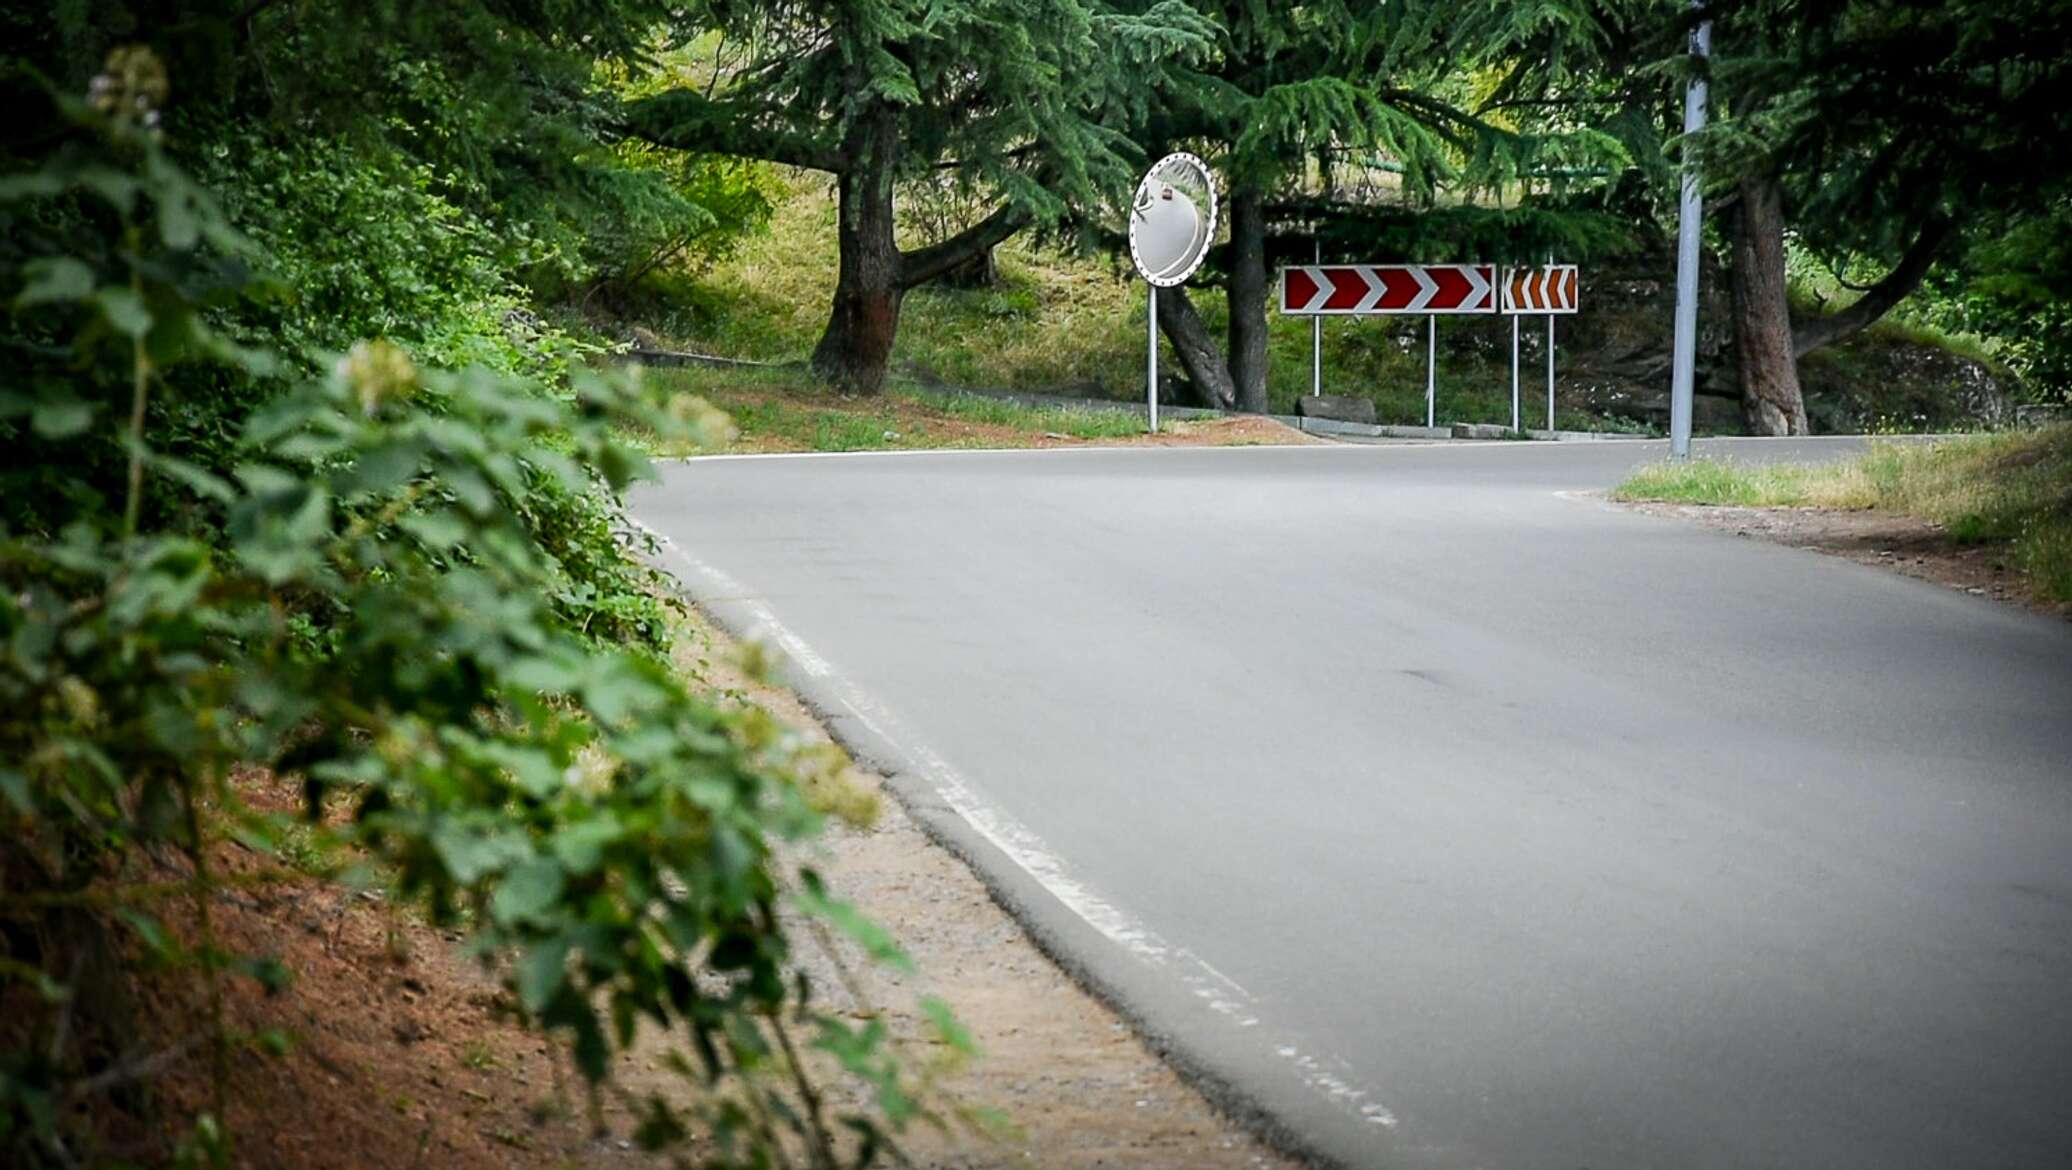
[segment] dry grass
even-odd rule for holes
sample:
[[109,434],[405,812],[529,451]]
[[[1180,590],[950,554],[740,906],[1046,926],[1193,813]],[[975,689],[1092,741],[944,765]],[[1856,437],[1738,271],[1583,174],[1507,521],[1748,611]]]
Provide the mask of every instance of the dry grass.
[[1815,466],[1747,466],[1712,460],[1657,464],[1640,470],[1614,490],[1614,498],[1701,504],[1887,511],[1934,521],[1958,544],[2004,542],[2044,596],[2072,601],[2072,425],[2038,431],[1968,436],[1926,443],[1881,442],[1856,459]]
[[1197,420],[1162,419],[1158,435],[1147,435],[1143,416],[1123,410],[1065,406],[1027,406],[1001,399],[898,383],[878,398],[837,395],[800,371],[789,368],[764,370],[675,369],[649,372],[650,380],[698,397],[728,417],[730,425],[713,428],[728,436],[723,443],[695,446],[663,443],[641,435],[630,436],[658,457],[675,457],[705,453],[754,453],[1118,445],[1252,445],[1319,442],[1275,421],[1254,416]]
[[[997,287],[970,290],[926,286],[907,294],[893,358],[895,368],[924,382],[1093,397],[1134,398],[1142,391],[1145,298],[1142,281],[1104,256],[1079,254],[1025,232],[996,249]],[[778,205],[768,231],[710,270],[661,278],[647,324],[681,347],[737,358],[785,362],[804,360],[821,334],[836,279],[835,205],[825,178],[798,171],[787,177],[789,196]],[[1424,348],[1421,322],[1332,320],[1326,324],[1324,381],[1330,392],[1371,397],[1385,422],[1422,423],[1424,415]],[[1441,417],[1492,421],[1509,417],[1507,367],[1489,352],[1462,353],[1442,343],[1438,384]],[[1269,315],[1270,404],[1283,413],[1310,387],[1310,323],[1274,313]],[[1197,288],[1193,297],[1208,329],[1220,336],[1228,316],[1223,296],[1213,290]],[[1442,340],[1468,329],[1488,329],[1496,345],[1499,321],[1442,324]],[[1562,425],[1589,429],[1596,420],[1571,410]],[[1169,346],[1160,360],[1170,369],[1179,368]]]

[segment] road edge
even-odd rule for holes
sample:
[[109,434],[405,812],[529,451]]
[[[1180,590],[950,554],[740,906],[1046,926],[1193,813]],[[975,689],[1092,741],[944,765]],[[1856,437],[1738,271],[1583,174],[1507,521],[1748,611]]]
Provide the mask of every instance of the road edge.
[[673,564],[642,558],[675,583],[680,597],[733,639],[762,644],[777,677],[847,754],[884,778],[884,787],[931,843],[962,863],[1041,955],[1077,987],[1112,1012],[1163,1063],[1220,1114],[1276,1152],[1316,1170],[1354,1170],[1358,1150],[1372,1146],[1356,1139],[1361,1124],[1310,1085],[1286,1083],[1256,1089],[1238,1084],[1223,1068],[1258,1058],[1227,1038],[1186,1037],[1183,1024],[1219,1022],[1204,1008],[1195,1022],[1173,1018],[1195,1013],[1149,1006],[1151,969],[1139,965],[1057,897],[951,804],[910,750],[853,712],[831,667],[780,626],[732,580],[692,558],[667,537],[628,515],[627,520],[656,543],[655,553],[673,553]]

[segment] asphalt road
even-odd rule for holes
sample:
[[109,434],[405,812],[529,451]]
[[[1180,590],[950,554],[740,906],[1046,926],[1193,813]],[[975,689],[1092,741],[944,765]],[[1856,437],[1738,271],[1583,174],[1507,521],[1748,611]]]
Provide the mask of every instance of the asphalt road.
[[[2060,1167],[2072,1164],[2072,628],[1863,566],[1622,511],[1591,497],[1661,445],[1604,443],[930,454],[690,460],[634,495],[635,514],[672,541],[671,564],[724,621],[775,640],[843,737],[887,767],[925,820],[966,852],[1037,933],[1215,1091],[1333,1158],[1360,1166],[1549,1168]],[[1828,457],[1838,444],[1737,442],[1743,459]]]

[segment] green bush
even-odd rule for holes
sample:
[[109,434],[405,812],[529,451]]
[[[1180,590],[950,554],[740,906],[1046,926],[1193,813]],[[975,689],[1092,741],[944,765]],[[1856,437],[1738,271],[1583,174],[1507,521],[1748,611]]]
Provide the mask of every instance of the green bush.
[[[421,367],[392,342],[361,343],[314,380],[281,376],[281,363],[223,337],[203,310],[241,288],[231,256],[250,254],[213,200],[167,159],[154,129],[165,76],[147,52],[114,56],[91,109],[66,103],[87,133],[0,187],[8,213],[100,227],[107,240],[19,233],[9,338],[63,346],[76,379],[41,373],[0,393],[0,436],[48,489],[49,513],[0,522],[0,1152],[8,1166],[98,1164],[94,1130],[77,1107],[96,1084],[181,1058],[182,1043],[139,1053],[119,1007],[81,983],[91,955],[124,957],[129,978],[200,977],[218,1093],[233,1049],[263,1060],[281,1039],[239,1037],[224,1026],[220,999],[241,980],[270,991],[291,975],[264,955],[230,955],[210,930],[218,842],[228,836],[297,870],[308,833],[244,805],[233,775],[254,765],[302,783],[310,819],[329,818],[366,880],[383,880],[437,921],[463,927],[472,949],[505,976],[526,1019],[566,1039],[585,1078],[600,1084],[642,1020],[667,1032],[692,1093],[685,1105],[651,1101],[640,1140],[665,1147],[698,1127],[721,1165],[766,1165],[785,1142],[820,1166],[865,1162],[920,1107],[877,1022],[861,1026],[814,1007],[805,981],[788,979],[781,904],[833,924],[889,959],[892,945],[775,848],[816,830],[793,751],[764,718],[707,703],[652,654],[596,637],[557,594],[579,577],[570,552],[601,558],[596,522],[645,463],[615,437],[626,426],[683,437],[693,404],[658,400],[636,382],[578,374],[562,396],[478,366],[454,374]],[[234,387],[268,376],[291,384],[255,410],[221,416],[229,457],[209,467],[160,448],[161,404],[191,377]],[[873,1089],[876,1110],[830,1119],[795,1052],[792,1029]],[[207,1114],[150,1120],[193,1161],[227,1165],[234,1136]],[[213,303],[195,297],[196,273],[213,273]],[[589,501],[567,511],[540,500]]]
[[333,139],[303,139],[277,146],[257,131],[225,131],[208,152],[201,180],[220,194],[227,217],[258,244],[285,293],[260,312],[249,312],[245,327],[253,336],[267,336],[293,354],[338,352],[360,337],[396,340],[428,364],[450,367],[477,365],[507,373],[552,377],[566,373],[570,340],[540,327],[525,310],[524,290],[510,283],[498,261],[497,227],[443,195],[431,167],[382,150]]

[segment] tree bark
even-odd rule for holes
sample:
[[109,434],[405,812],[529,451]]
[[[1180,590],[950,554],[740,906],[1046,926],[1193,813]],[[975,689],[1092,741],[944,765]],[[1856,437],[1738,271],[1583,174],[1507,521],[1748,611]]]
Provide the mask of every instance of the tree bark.
[[1782,188],[1773,176],[1759,176],[1741,180],[1733,228],[1732,298],[1735,317],[1735,341],[1741,385],[1743,414],[1751,433],[1759,435],[1802,435],[1810,432],[1797,372],[1789,310],[1783,235]]
[[1252,413],[1267,412],[1268,340],[1267,302],[1268,286],[1264,247],[1265,219],[1262,194],[1258,190],[1242,189],[1233,192],[1230,207],[1230,270],[1227,294],[1229,313],[1229,374],[1235,389],[1236,409]]
[[1857,301],[1837,312],[1800,323],[1793,332],[1793,349],[1795,357],[1802,357],[1816,349],[1851,336],[1886,314],[1918,286],[1933,266],[1937,253],[1953,232],[1955,224],[1938,216],[1925,222],[1899,263],[1883,278],[1864,291]]
[[937,244],[903,253],[896,245],[894,191],[900,148],[898,113],[883,102],[858,113],[836,147],[809,137],[760,127],[747,111],[686,88],[629,103],[621,113],[623,132],[663,146],[754,157],[835,174],[838,193],[838,278],[827,326],[810,359],[814,371],[842,392],[875,395],[883,390],[905,291],[976,262],[987,266],[990,251],[1030,222],[1026,209],[1005,203],[980,222]]
[[1226,411],[1237,406],[1237,392],[1217,341],[1205,326],[1182,286],[1158,289],[1157,303],[1160,328],[1172,345],[1184,371],[1203,399],[1201,405]]
[[841,392],[874,395],[882,393],[905,287],[901,280],[901,255],[896,245],[893,197],[897,144],[896,118],[889,107],[861,114],[845,145],[851,164],[838,175],[838,277],[828,324],[811,358],[814,371]]

